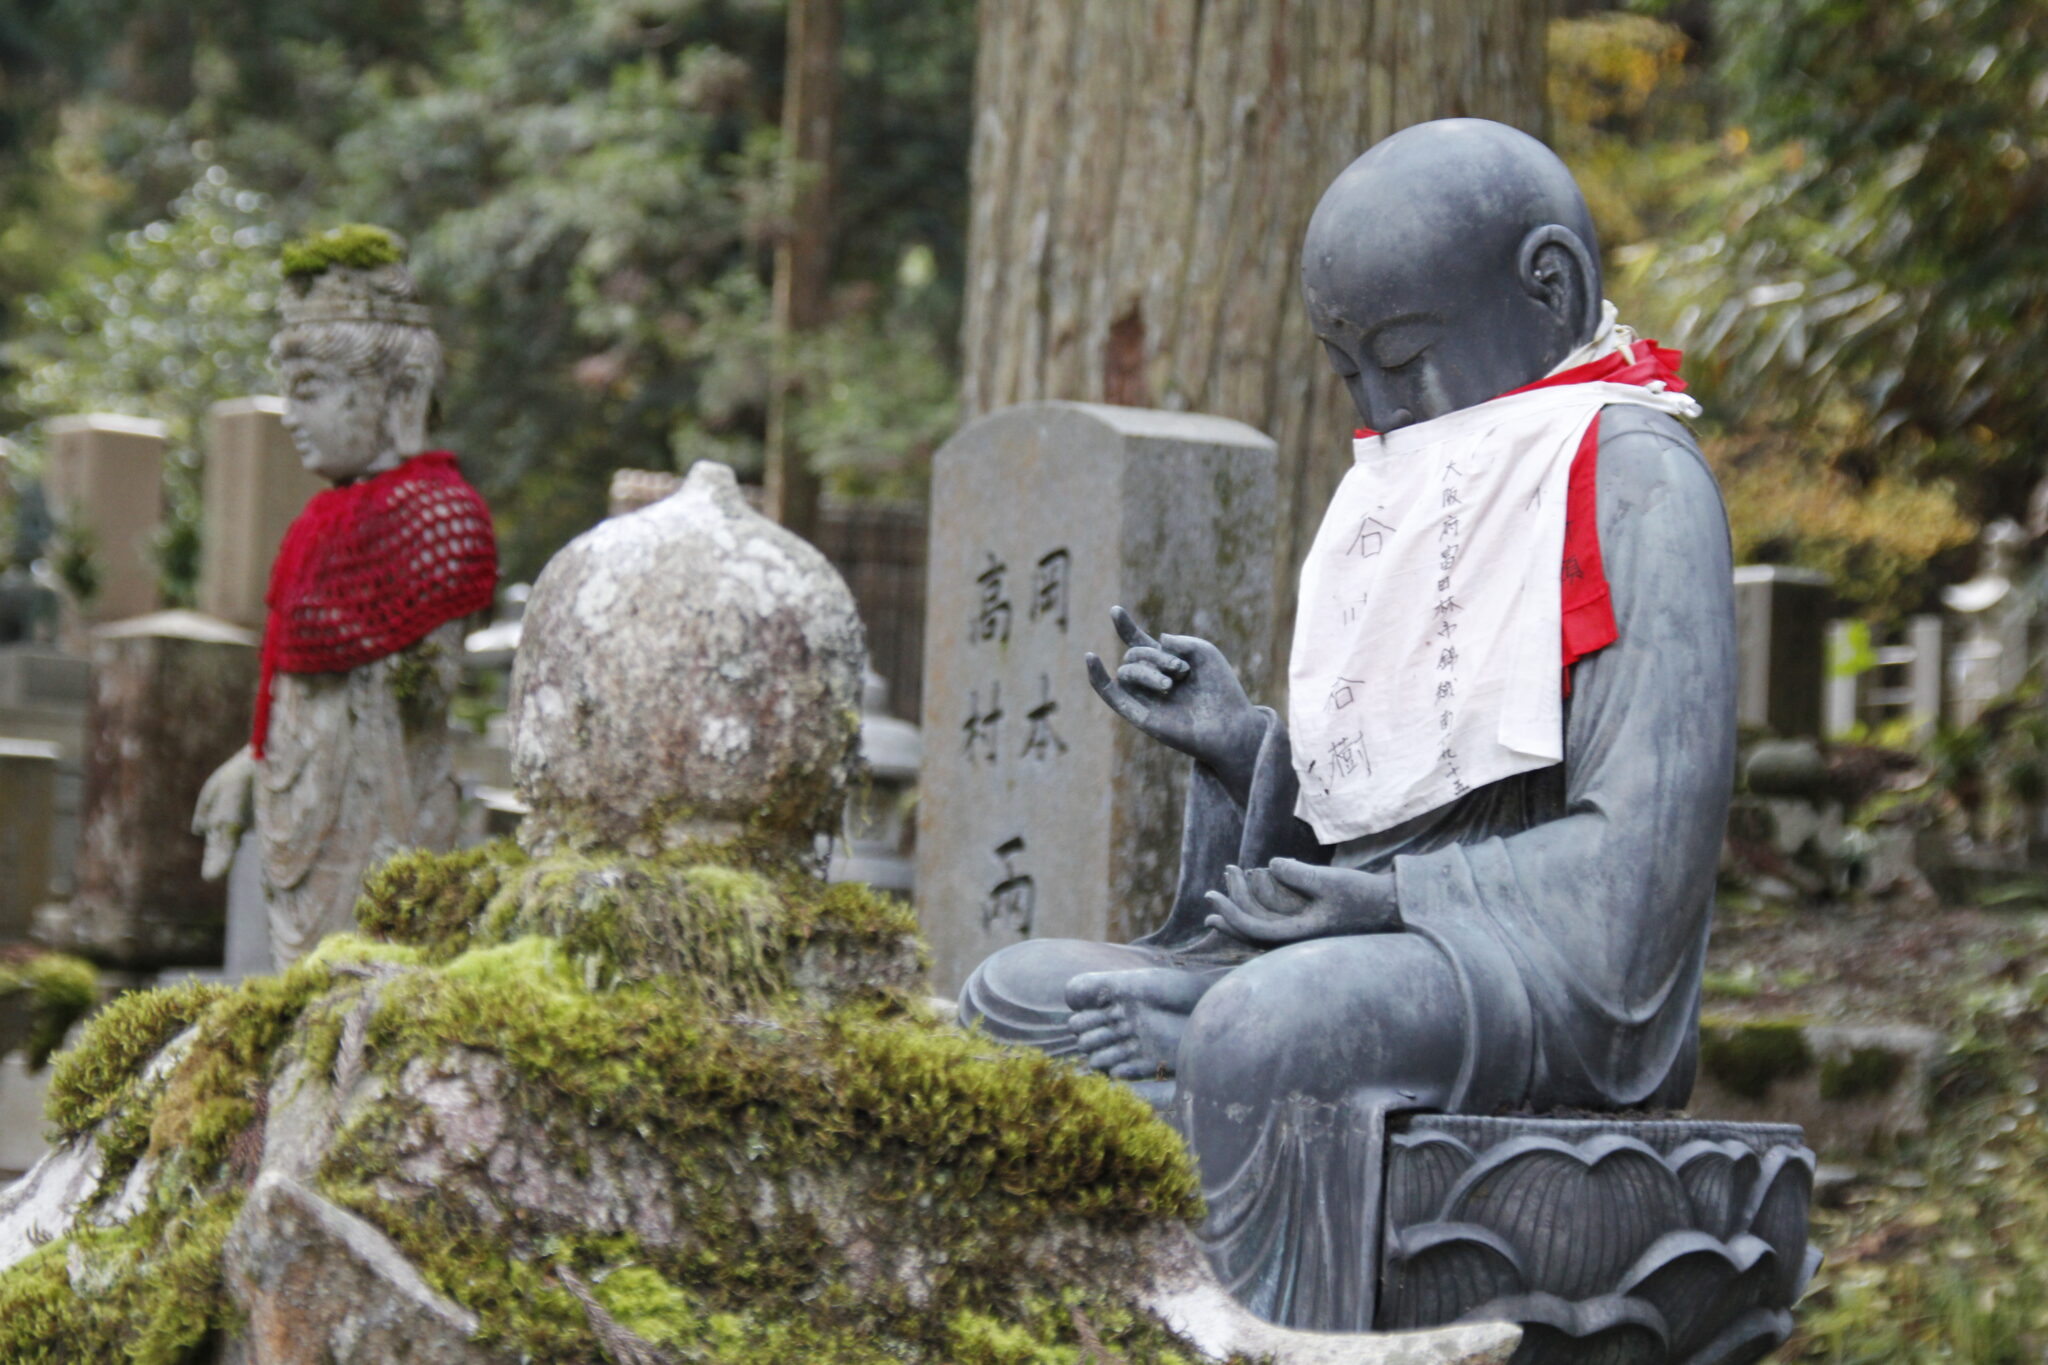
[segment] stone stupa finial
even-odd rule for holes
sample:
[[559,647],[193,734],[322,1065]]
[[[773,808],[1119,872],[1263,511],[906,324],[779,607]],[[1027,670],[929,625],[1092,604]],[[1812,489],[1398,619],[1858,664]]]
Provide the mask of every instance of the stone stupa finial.
[[817,835],[835,830],[857,751],[865,635],[850,591],[822,553],[748,507],[729,467],[700,461],[676,493],[638,511],[606,520],[568,545],[544,568],[529,597],[511,688],[514,777],[532,812],[520,836],[530,848],[613,846],[644,854],[688,840],[750,836],[795,855],[808,854]]

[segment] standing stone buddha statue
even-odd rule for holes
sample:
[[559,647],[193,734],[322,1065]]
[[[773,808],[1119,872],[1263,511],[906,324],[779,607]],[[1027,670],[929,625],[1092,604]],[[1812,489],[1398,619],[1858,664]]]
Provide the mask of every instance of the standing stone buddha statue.
[[447,451],[425,451],[425,431],[443,356],[396,237],[380,229],[356,225],[286,247],[280,328],[270,350],[285,396],[283,420],[307,468],[336,486],[314,496],[287,531],[272,569],[253,741],[209,778],[199,801],[194,830],[207,838],[207,875],[222,875],[253,810],[275,962],[282,969],[330,933],[351,928],[364,872],[402,848],[452,848],[457,832],[457,792],[446,716],[459,677],[463,618],[492,604],[497,554],[488,510]]
[[1541,142],[1499,124],[1461,118],[1412,127],[1374,146],[1339,175],[1312,216],[1301,262],[1307,317],[1364,424],[1301,577],[1286,717],[1254,704],[1217,648],[1191,636],[1150,636],[1119,611],[1126,652],[1114,674],[1089,655],[1095,689],[1127,721],[1194,760],[1177,898],[1164,925],[1131,945],[1028,939],[985,960],[962,989],[962,1019],[1139,1084],[1175,1118],[1196,1154],[1209,1213],[1204,1243],[1220,1275],[1255,1313],[1288,1326],[1355,1331],[1372,1327],[1379,1154],[1390,1114],[1662,1109],[1684,1104],[1695,1074],[1701,975],[1736,749],[1730,537],[1717,487],[1689,430],[1677,355],[1636,337],[1605,304],[1591,216],[1567,169]]

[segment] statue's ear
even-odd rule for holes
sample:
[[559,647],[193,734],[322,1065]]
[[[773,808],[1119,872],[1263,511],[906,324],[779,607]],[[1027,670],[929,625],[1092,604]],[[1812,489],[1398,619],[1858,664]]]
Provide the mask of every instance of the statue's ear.
[[1597,326],[1601,308],[1599,272],[1585,241],[1575,232],[1563,225],[1551,224],[1534,229],[1523,238],[1518,255],[1518,274],[1525,289],[1556,315],[1576,344],[1589,340]]

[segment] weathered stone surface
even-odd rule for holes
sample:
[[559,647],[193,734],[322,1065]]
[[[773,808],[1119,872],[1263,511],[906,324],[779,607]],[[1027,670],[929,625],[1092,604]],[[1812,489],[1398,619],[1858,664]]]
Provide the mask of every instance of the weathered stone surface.
[[593,840],[648,850],[678,838],[752,831],[800,843],[835,827],[854,754],[865,642],[855,606],[841,578],[815,549],[746,508],[729,468],[700,461],[677,494],[628,515],[609,519],[570,544],[547,564],[529,599],[512,683],[513,767],[520,794],[534,810],[523,837],[536,846]]
[[1365,1334],[1306,1332],[1279,1327],[1252,1316],[1221,1286],[1193,1238],[1177,1228],[1161,1235],[1149,1250],[1154,1276],[1147,1307],[1214,1360],[1249,1357],[1279,1365],[1505,1365],[1523,1337],[1522,1328],[1507,1322],[1479,1322],[1432,1330]]
[[30,1171],[0,1193],[0,1270],[17,1263],[47,1239],[64,1235],[76,1222],[80,1208],[97,1191],[104,1162],[95,1142],[89,1138],[80,1138],[48,1152]]
[[1803,1127],[1807,1142],[1817,1150],[1850,1158],[1886,1150],[1898,1139],[1926,1133],[1931,1069],[1944,1052],[1943,1038],[1932,1030],[1905,1024],[1815,1024],[1799,1020],[1709,1020],[1704,1023],[1701,1065],[1688,1111],[1700,1116],[1744,1122],[1793,1123]]
[[282,422],[283,398],[259,396],[218,402],[210,409],[203,490],[204,500],[197,605],[202,612],[255,631],[264,628],[267,613],[265,598],[270,569],[287,527],[314,494],[328,486],[304,467]]
[[259,1176],[225,1246],[224,1263],[229,1290],[249,1319],[243,1358],[253,1365],[328,1365],[332,1362],[408,1362],[417,1365],[483,1365],[503,1358],[470,1342],[479,1324],[476,1315],[436,1293],[390,1241],[371,1224],[281,1174]]
[[[0,1272],[17,1263],[44,1242],[65,1235],[77,1223],[84,1206],[99,1190],[105,1164],[97,1129],[75,1136],[48,1151],[24,1176],[0,1192]],[[170,1072],[186,1054],[193,1039],[189,1030],[165,1046],[142,1070],[138,1093],[158,1094]],[[118,1222],[128,1209],[129,1201],[117,1197],[96,1218],[103,1224]]]
[[1122,653],[1108,611],[1122,604],[1149,630],[1207,637],[1229,656],[1256,700],[1268,675],[1267,632],[1273,609],[1274,443],[1247,426],[1220,418],[1078,403],[1036,403],[996,412],[962,429],[934,458],[917,874],[921,923],[934,952],[934,986],[950,994],[989,953],[1027,936],[1125,940],[1152,929],[1171,904],[1188,763],[1119,720],[1090,691],[1081,656],[1090,648],[1113,662]]
[[122,622],[98,632],[75,894],[70,914],[54,925],[54,945],[116,966],[139,968],[220,963],[225,909],[224,887],[201,879],[202,842],[191,834],[192,811],[202,786],[223,754],[234,752],[247,738],[257,675],[256,636],[192,612],[173,611]]

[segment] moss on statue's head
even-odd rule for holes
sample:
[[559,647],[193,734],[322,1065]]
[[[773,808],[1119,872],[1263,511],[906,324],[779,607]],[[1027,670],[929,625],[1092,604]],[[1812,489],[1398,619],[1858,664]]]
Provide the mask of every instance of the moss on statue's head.
[[281,251],[281,267],[286,280],[307,281],[336,266],[354,269],[373,269],[383,265],[403,263],[407,257],[404,241],[389,230],[369,224],[348,224],[287,243]]

